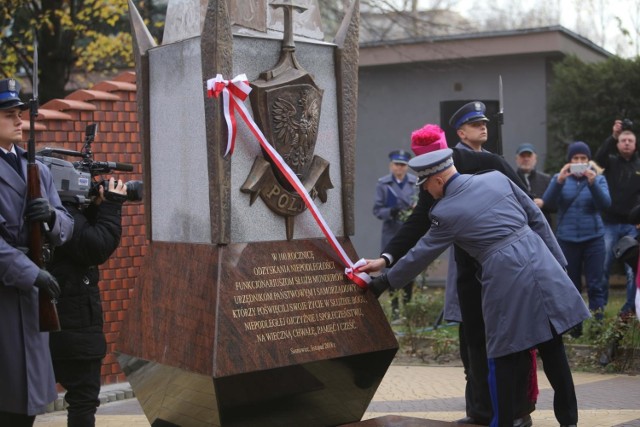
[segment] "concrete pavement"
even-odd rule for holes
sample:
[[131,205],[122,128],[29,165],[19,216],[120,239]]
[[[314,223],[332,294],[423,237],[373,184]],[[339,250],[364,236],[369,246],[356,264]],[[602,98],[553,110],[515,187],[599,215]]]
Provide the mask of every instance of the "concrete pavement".
[[[396,415],[447,421],[458,419],[464,416],[464,375],[461,367],[428,366],[406,366],[392,365],[388,371],[366,412],[363,419],[377,418],[386,415]],[[608,375],[589,373],[573,372],[579,407],[579,427],[640,427],[640,376]],[[146,427],[150,425],[135,398],[104,404],[99,408],[96,427]],[[539,371],[538,376],[540,392],[536,411],[532,415],[534,426],[539,427],[559,426],[554,417],[552,406],[553,393],[543,371]],[[66,412],[53,412],[36,417],[35,426],[66,427]]]

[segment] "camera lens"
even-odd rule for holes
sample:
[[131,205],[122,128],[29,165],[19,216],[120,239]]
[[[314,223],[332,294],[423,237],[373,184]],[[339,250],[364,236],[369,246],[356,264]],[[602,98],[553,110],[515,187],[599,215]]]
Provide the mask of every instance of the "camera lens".
[[144,192],[143,189],[143,181],[137,180],[133,180],[125,183],[127,190],[127,200],[132,201],[142,201]]

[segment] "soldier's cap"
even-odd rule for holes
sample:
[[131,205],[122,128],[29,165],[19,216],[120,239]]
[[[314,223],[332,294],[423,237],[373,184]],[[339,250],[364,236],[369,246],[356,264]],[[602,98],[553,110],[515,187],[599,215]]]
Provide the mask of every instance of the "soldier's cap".
[[527,152],[535,154],[536,152],[535,148],[532,144],[528,143],[524,143],[517,147],[516,154],[519,155],[526,152]]
[[404,150],[395,150],[390,153],[389,154],[389,158],[391,162],[395,163],[404,164],[408,164],[409,160],[413,157],[412,156],[408,151]]
[[2,79],[0,82],[0,110],[4,110],[17,107],[25,111],[28,107],[19,97],[20,88],[21,88],[20,84],[14,79]]
[[453,166],[452,149],[446,148],[417,156],[409,161],[409,165],[415,172],[418,178],[416,185],[422,185],[429,177],[441,172]]
[[474,101],[464,105],[452,115],[449,121],[449,125],[458,130],[462,125],[479,121],[484,121],[488,122],[490,120],[485,115],[486,108],[485,104],[479,101]]

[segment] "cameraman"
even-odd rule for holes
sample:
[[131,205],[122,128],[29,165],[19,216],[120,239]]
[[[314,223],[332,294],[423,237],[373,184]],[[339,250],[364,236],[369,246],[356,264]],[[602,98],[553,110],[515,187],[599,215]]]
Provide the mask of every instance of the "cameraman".
[[[613,247],[621,237],[628,235],[636,238],[638,232],[637,227],[628,220],[631,209],[640,201],[640,160],[636,148],[636,134],[631,130],[632,124],[629,120],[615,120],[611,134],[599,148],[594,159],[605,170],[603,174],[607,180],[611,199],[611,206],[603,211],[605,246],[604,274],[605,284],[605,305],[608,300],[608,287],[610,270],[614,260]],[[631,269],[625,265],[625,270],[627,278],[627,296],[626,301],[620,311],[620,315],[624,317],[635,312],[635,299],[636,289],[634,275]]]
[[121,234],[121,209],[127,193],[126,185],[122,181],[108,180],[108,192],[100,184],[98,193],[86,208],[79,203],[63,200],[65,206],[75,220],[73,236],[67,243],[57,249],[48,269],[57,279],[61,287],[58,310],[62,331],[51,335],[50,348],[56,381],[67,390],[65,398],[68,404],[68,427],[86,427],[95,425],[95,415],[99,402],[101,367],[102,359],[106,353],[106,341],[103,331],[103,317],[100,293],[98,265],[105,263],[119,245]]

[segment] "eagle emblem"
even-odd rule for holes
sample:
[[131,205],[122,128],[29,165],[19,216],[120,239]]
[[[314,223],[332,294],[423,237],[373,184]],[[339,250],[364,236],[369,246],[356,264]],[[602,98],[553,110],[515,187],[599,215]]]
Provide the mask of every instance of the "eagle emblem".
[[302,94],[296,105],[283,98],[276,99],[273,104],[273,125],[277,140],[282,141],[287,150],[282,155],[286,162],[298,175],[302,175],[311,159],[317,135],[320,115],[319,98],[311,95],[306,89]]

